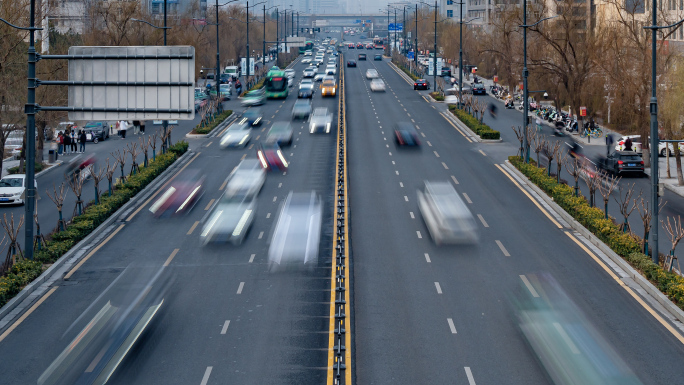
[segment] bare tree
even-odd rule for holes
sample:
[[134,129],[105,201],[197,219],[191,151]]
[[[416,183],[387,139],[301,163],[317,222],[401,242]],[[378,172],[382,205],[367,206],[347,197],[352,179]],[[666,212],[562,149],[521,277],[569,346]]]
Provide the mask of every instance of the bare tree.
[[670,223],[670,217],[668,216],[666,222],[661,219],[661,223],[663,227],[668,233],[672,246],[669,255],[666,259],[664,268],[671,272],[675,259],[679,265],[676,255],[675,257],[675,251],[676,247],[681,240],[684,236],[684,229],[682,226],[681,218],[678,214],[677,219],[673,219],[673,224]]
[[596,176],[598,188],[601,195],[603,199],[604,205],[604,210],[605,218],[608,219],[608,201],[609,203],[611,193],[613,192],[621,178],[608,173],[601,170]]
[[57,185],[53,185],[53,193],[54,194],[50,195],[50,191],[46,189],[46,194],[50,199],[56,206],[58,211],[59,217],[57,227],[60,231],[64,231],[66,227],[66,224],[63,218],[63,203],[65,199],[67,192],[65,182],[61,182],[59,191],[56,186]]
[[[643,250],[643,254],[649,255],[648,239],[650,234],[651,226],[652,211],[647,201],[645,201],[643,197],[641,197],[637,206],[637,210],[642,220],[642,223],[644,228],[644,232],[642,240]],[[660,201],[658,212],[660,213],[662,209],[666,204],[666,201]],[[641,196],[642,194],[638,194]]]
[[566,161],[566,168],[568,172],[574,179],[574,192],[576,197],[580,196],[579,195],[579,179],[582,174],[582,166],[580,162],[576,157],[571,160]]
[[108,181],[108,188],[109,196],[113,195],[112,194],[113,180],[113,176],[117,166],[118,162],[119,161],[116,161],[112,164],[110,166],[110,161],[108,157],[106,160],[105,173],[105,175]]
[[74,211],[72,215],[74,217],[82,214],[83,208],[82,194],[82,190],[85,179],[86,178],[82,177],[83,172],[79,173],[74,176],[69,176],[65,175],[68,182],[69,186],[74,193],[77,199],[75,206]]
[[557,168],[557,176],[556,180],[560,185],[561,181],[561,174],[562,166],[565,162],[567,157],[567,152],[562,151],[561,148],[560,143],[559,145],[555,147],[555,156]]
[[637,199],[641,198],[641,193],[634,200],[632,197],[634,193],[635,183],[630,184],[625,184],[619,185],[618,190],[618,196],[614,198],[619,208],[620,213],[623,215],[624,220],[622,224],[620,224],[620,228],[624,233],[631,232],[631,227],[629,223],[628,219],[631,214],[637,207]]
[[595,193],[601,183],[601,178],[598,172],[589,172],[584,168],[581,174],[583,179],[587,185],[589,190],[589,202],[591,207],[595,207]]
[[139,138],[140,140],[140,147],[143,152],[144,156],[144,166],[147,167],[148,165],[148,151],[151,145],[152,138],[150,136],[144,137],[144,136]]
[[94,184],[95,196],[95,200],[96,204],[100,202],[100,192],[99,183],[103,180],[105,175],[107,171],[107,168],[99,168],[96,172],[95,167],[92,163],[90,166],[89,164],[90,172],[90,176],[92,177]]
[[120,182],[122,183],[126,182],[125,181],[124,167],[126,163],[127,151],[127,149],[125,148],[121,150],[117,150],[116,152],[112,152],[111,155],[116,159],[121,171],[121,175]]
[[[20,230],[24,223],[24,215],[20,216],[18,225],[15,226],[14,216],[12,213],[8,221],[6,214],[3,214],[3,218],[2,225],[10,241],[5,261],[2,267],[3,272],[8,271],[17,260],[17,256],[23,259],[23,253],[20,245],[17,240]],[[3,241],[4,243],[4,236]]]
[[518,149],[518,153],[520,156],[521,160],[523,159],[524,155],[524,150],[523,146],[524,140],[524,131],[521,126],[513,126],[510,128],[512,128],[520,144],[519,151]]
[[551,166],[555,157],[559,150],[561,143],[558,141],[553,142],[546,140],[543,146],[543,152],[545,156],[546,156],[548,160],[547,165],[547,175],[550,176],[551,174]]
[[135,175],[137,171],[138,173],[139,171],[139,167],[137,161],[137,157],[140,153],[140,149],[137,142],[132,142],[127,145],[127,149],[128,153],[132,156],[132,161],[130,175]]
[[542,135],[535,132],[533,135],[533,141],[527,143],[532,143],[534,151],[536,155],[537,159],[537,166],[541,168],[540,158],[540,154],[544,148],[545,146],[546,140]]

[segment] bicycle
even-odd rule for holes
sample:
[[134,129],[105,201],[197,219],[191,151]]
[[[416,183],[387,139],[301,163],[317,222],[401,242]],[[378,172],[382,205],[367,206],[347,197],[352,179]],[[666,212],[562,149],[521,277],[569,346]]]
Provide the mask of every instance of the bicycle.
[[590,136],[593,138],[600,138],[603,134],[602,129],[599,127],[594,128],[590,129],[585,127],[581,133],[581,137],[585,137]]

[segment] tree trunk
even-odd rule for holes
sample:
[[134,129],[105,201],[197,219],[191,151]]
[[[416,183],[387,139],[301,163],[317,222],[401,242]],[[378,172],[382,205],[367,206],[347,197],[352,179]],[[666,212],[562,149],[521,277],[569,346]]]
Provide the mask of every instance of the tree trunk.
[[669,163],[670,157],[669,150],[666,142],[666,166],[667,178],[672,178],[671,174],[670,161]]
[[674,151],[676,167],[676,170],[678,182],[678,186],[680,186],[684,185],[684,178],[682,173],[681,154],[680,150],[679,149],[679,144],[677,143],[674,147]]

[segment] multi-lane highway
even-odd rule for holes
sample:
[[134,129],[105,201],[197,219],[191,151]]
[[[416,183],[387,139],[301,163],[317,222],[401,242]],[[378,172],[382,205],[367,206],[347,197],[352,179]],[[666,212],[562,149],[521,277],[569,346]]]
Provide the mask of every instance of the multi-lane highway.
[[[504,135],[503,143],[486,144],[469,141],[442,113],[445,106],[430,101],[385,59],[374,62],[372,51],[344,50],[345,60],[367,52],[370,59],[345,70],[351,257],[351,314],[352,362],[346,364],[356,384],[550,384],[547,371],[520,329],[520,298],[545,297],[543,282],[554,280],[591,326],[644,384],[681,383],[684,344],[657,319],[657,313],[587,253],[572,229],[541,211],[501,165],[517,148],[517,142]],[[293,145],[282,149],[290,165],[287,171],[270,172],[260,193],[254,224],[243,245],[212,244],[199,247],[200,223],[223,191],[227,175],[243,158],[256,156],[255,150],[273,121],[290,121],[297,86],[287,99],[266,102],[263,125],[252,129],[253,142],[244,149],[220,149],[218,137],[190,139],[191,153],[181,173],[197,169],[206,175],[204,196],[187,216],[158,219],[146,207],[118,219],[112,226],[117,230],[86,260],[60,279],[21,316],[16,314],[8,329],[0,330],[0,359],[4,363],[0,384],[35,384],[60,361],[60,354],[80,340],[79,333],[111,305],[118,306],[130,291],[141,293],[156,272],[168,283],[163,305],[108,383],[121,384],[322,384],[328,379],[329,340],[336,127],[328,134],[309,134],[306,122],[295,120]],[[279,208],[289,191],[319,193],[324,206],[318,266],[311,270],[269,271],[268,244]],[[417,193],[425,180],[449,182],[475,217],[480,241],[467,246],[435,246],[418,209]],[[422,145],[418,149],[400,148],[395,144],[394,129],[399,122],[415,125]],[[365,72],[373,67],[387,84],[386,92],[372,92]],[[313,107],[327,107],[336,115],[338,98],[322,98],[319,91],[313,96]],[[515,123],[510,115],[502,114],[494,124],[509,127]],[[102,356],[95,352],[85,370],[92,370]],[[305,65],[295,64],[297,85]],[[117,146],[121,139],[103,143]]]

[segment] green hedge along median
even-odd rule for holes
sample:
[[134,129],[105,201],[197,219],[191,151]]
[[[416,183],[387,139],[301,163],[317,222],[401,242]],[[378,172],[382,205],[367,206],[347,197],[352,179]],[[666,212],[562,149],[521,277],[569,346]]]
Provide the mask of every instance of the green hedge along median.
[[500,139],[500,132],[492,129],[487,125],[481,122],[476,118],[471,115],[465,111],[460,109],[453,105],[449,105],[448,107],[451,112],[468,127],[483,139],[487,139],[496,140]]
[[432,92],[431,91],[430,96],[437,101],[444,101],[444,95],[438,92]]
[[202,126],[202,123],[198,124],[191,132],[191,134],[199,134],[201,135],[210,133],[213,129],[221,123],[227,118],[232,115],[233,111],[231,110],[225,110],[225,111],[217,115],[212,122],[206,125],[207,126]]
[[106,192],[102,194],[98,204],[91,203],[84,211],[82,215],[75,216],[65,230],[54,233],[42,248],[34,252],[34,260],[23,260],[16,262],[5,277],[0,277],[0,307],[6,303],[41,274],[45,265],[53,263],[89,234],[115,212],[171,165],[188,150],[188,142],[182,141],[170,147],[167,153],[156,156],[156,160],[149,162],[148,167],[140,166],[140,171],[128,177],[124,183],[118,183],[111,196]]
[[557,183],[555,177],[548,177],[546,169],[530,164],[526,164],[517,156],[510,156],[509,161],[535,184],[544,191],[563,209],[625,260],[651,282],[674,303],[680,308],[684,310],[684,278],[676,274],[667,271],[661,266],[652,262],[650,257],[642,253],[642,239],[636,235],[622,232],[613,219],[606,219],[603,211],[596,207],[591,207],[584,196],[574,196],[574,187]]

